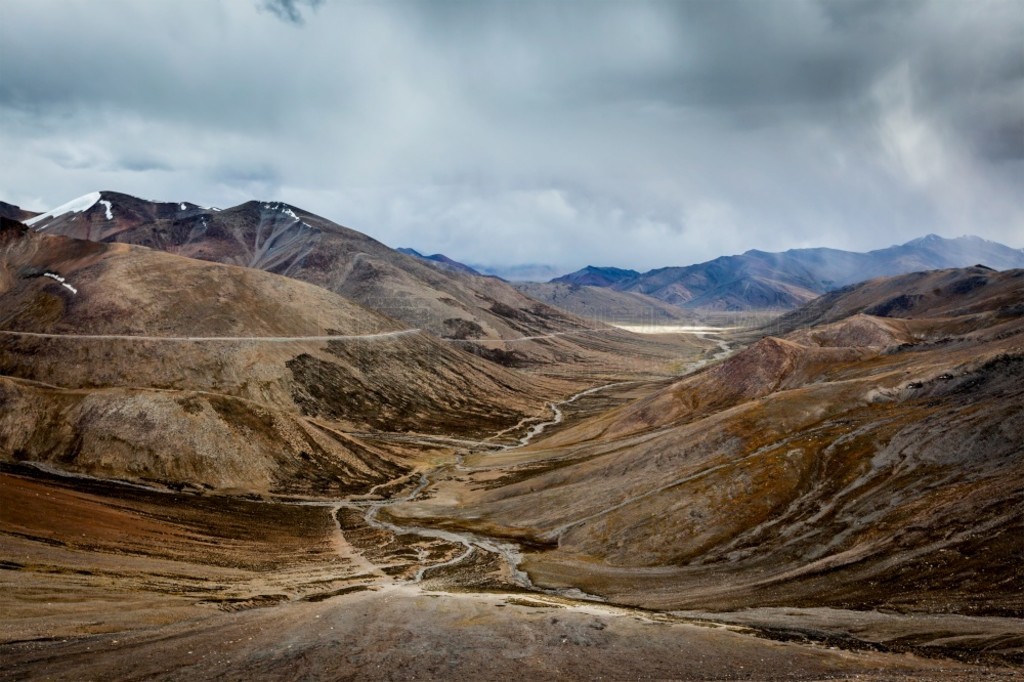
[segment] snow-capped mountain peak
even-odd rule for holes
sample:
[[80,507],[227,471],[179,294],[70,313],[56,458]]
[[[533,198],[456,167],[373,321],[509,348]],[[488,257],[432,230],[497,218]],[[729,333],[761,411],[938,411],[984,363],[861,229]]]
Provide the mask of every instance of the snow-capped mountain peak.
[[[40,222],[71,212],[81,213],[89,209],[101,200],[101,194],[98,190],[79,197],[39,215],[25,221],[26,225],[33,226]],[[41,228],[45,230],[45,226]]]

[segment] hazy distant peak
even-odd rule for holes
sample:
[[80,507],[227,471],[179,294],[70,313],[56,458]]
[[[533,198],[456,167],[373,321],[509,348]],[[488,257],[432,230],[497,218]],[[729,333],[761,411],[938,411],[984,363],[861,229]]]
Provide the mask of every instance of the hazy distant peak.
[[619,268],[608,266],[598,266],[588,265],[583,270],[597,273],[614,275],[633,276],[639,274],[637,270]]
[[589,265],[580,270],[551,280],[554,283],[568,283],[580,285],[605,286],[612,286],[636,279],[641,274],[635,270],[606,266],[595,266]]
[[909,241],[901,246],[916,245],[960,244],[966,242],[977,243],[1003,246],[997,242],[985,239],[979,236],[966,234],[952,238],[948,238],[932,233]]
[[414,249],[407,247],[400,247],[395,250],[403,254],[428,262],[445,270],[450,271],[456,271],[474,275],[482,274],[475,269],[465,264],[450,258],[443,254],[438,253],[430,255],[425,255]]
[[510,282],[536,282],[547,281],[554,277],[565,273],[565,269],[543,263],[527,263],[511,265],[490,265],[476,264],[472,265],[476,270],[487,276],[497,277]]
[[775,253],[751,249],[739,255],[721,257],[694,265],[659,268],[640,274],[630,270],[590,266],[551,281],[613,288],[621,291],[638,292],[679,306],[734,309],[794,307],[836,288],[875,277],[949,268],[964,268],[976,263],[997,270],[1024,268],[1024,251],[972,236],[948,239],[935,234],[930,234],[905,243],[864,253],[827,248],[804,248]]

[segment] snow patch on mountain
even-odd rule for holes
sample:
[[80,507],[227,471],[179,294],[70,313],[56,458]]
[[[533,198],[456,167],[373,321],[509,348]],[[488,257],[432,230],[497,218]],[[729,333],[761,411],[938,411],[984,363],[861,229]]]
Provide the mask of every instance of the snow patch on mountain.
[[[82,212],[87,210],[101,200],[101,193],[97,191],[79,197],[37,216],[25,221],[26,225],[33,226],[45,220],[51,219],[64,214],[72,212]],[[38,229],[46,229],[44,226]]]
[[78,292],[77,288],[70,284],[66,282],[66,279],[62,276],[56,273],[50,272],[44,272],[43,276],[53,279],[60,283],[64,287],[71,291],[73,294],[77,294]]
[[113,219],[112,208],[112,203],[107,200],[100,200],[99,203],[105,206],[105,216],[108,221]]

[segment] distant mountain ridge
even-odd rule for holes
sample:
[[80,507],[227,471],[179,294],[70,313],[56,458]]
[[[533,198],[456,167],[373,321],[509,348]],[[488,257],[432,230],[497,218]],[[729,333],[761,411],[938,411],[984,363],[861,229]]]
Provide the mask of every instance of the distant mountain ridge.
[[[252,267],[308,281],[349,297],[404,322],[449,338],[497,340],[567,332],[585,325],[581,319],[533,300],[492,274],[494,269],[481,270],[438,254],[426,256],[412,249],[393,250],[369,237],[298,208],[279,202],[249,202],[223,211],[186,202],[152,202],[115,192],[93,192],[49,211],[31,216],[14,205],[0,206],[4,214],[24,221],[35,229],[96,241],[124,241],[192,257]],[[999,270],[1024,267],[1024,251],[976,237],[943,238],[933,234],[898,245],[865,253],[826,248],[793,249],[778,254],[755,250],[684,267],[665,267],[642,273],[624,268],[590,266],[549,281],[552,285],[605,288],[655,299],[681,308],[732,311],[794,308],[837,288],[876,277],[979,264]],[[585,316],[591,307],[616,308],[626,302],[576,296],[574,311]],[[508,351],[553,361],[558,354],[550,349],[521,344]],[[539,288],[528,293],[550,304],[560,297],[558,291]]]
[[553,282],[571,284],[583,286],[615,287],[624,283],[630,283],[638,279],[642,275],[638,271],[613,267],[600,267],[587,265],[584,269],[550,280]]
[[[112,191],[89,193],[26,221],[36,231],[99,242],[119,242],[135,244],[192,258],[243,266],[303,280],[342,295],[412,327],[425,329],[439,336],[458,339],[512,339],[577,330],[587,323],[526,297],[499,279],[477,276],[450,263],[397,252],[369,236],[284,202],[251,201],[225,209],[205,208],[189,202],[155,202]],[[467,345],[467,349],[488,353],[501,360],[490,345]],[[534,358],[529,343],[518,344],[518,356]],[[536,348],[542,359],[555,359],[548,349]]]
[[[673,342],[656,349],[645,340],[640,351],[634,334],[579,317],[525,296],[500,278],[479,275],[442,256],[433,259],[399,252],[364,234],[287,203],[252,200],[223,210],[187,202],[154,202],[110,190],[89,193],[24,221],[36,232],[98,242],[133,244],[182,256],[271,272],[319,286],[412,327],[449,340],[460,349],[505,366],[575,367],[587,361],[594,368],[636,366],[638,352],[656,372],[678,354],[679,343]],[[571,382],[578,382],[578,370],[566,370]]]
[[479,276],[483,275],[473,268],[439,253],[427,256],[411,248],[403,247],[395,249],[400,253],[424,260],[448,270],[451,270]]
[[877,277],[899,275],[917,271],[964,267],[980,264],[998,270],[1024,267],[1024,249],[1016,249],[974,236],[966,236],[950,239],[931,234],[903,244],[863,253],[826,248],[795,249],[779,253],[751,250],[739,255],[725,256],[706,262],[683,267],[665,267],[643,273],[615,268],[590,266],[550,281],[585,286],[609,287],[619,291],[639,293],[682,307],[739,310],[773,308],[794,308],[837,288]]
[[505,265],[494,265],[472,264],[475,269],[485,276],[494,276],[510,282],[532,282],[548,280],[565,272],[566,269],[544,264],[528,263],[527,264]]
[[415,249],[407,247],[399,247],[396,251],[428,262],[443,269],[471,274],[484,277],[494,277],[510,283],[535,283],[540,280],[546,280],[565,271],[546,264],[490,265],[467,264],[453,259],[441,253],[425,255]]

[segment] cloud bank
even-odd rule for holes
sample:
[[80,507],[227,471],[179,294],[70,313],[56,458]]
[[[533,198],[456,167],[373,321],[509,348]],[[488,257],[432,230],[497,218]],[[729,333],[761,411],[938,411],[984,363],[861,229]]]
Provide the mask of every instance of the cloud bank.
[[335,0],[261,0],[250,2],[6,0],[0,9],[0,198],[40,211],[95,189],[113,189],[155,199],[223,206],[254,198],[289,201],[395,245],[483,264],[548,263],[571,269],[590,263],[642,269],[694,262],[752,248],[771,250],[817,245],[866,250],[934,232],[949,236],[970,233],[1024,247],[1024,4],[987,0],[972,3],[780,0],[776,2],[343,2]]

